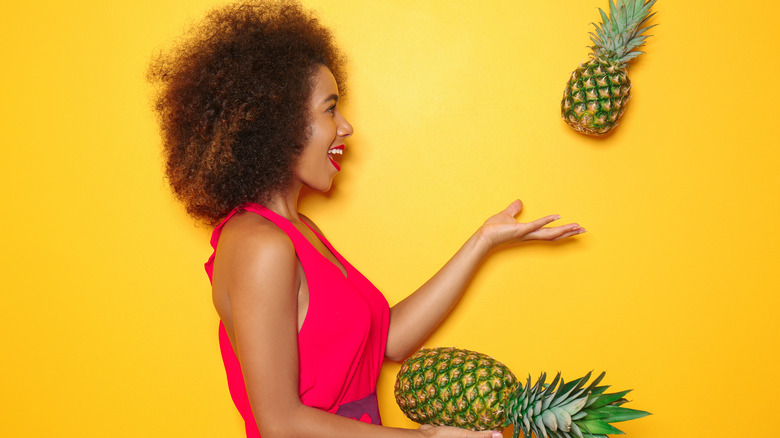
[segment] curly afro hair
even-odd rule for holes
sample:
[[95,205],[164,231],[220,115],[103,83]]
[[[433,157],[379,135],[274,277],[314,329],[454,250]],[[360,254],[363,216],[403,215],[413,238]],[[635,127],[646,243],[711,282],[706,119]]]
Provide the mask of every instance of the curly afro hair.
[[293,1],[249,1],[219,7],[209,13],[203,22],[190,30],[175,48],[156,57],[150,65],[147,77],[158,89],[155,106],[161,127],[167,178],[177,198],[183,202],[189,214],[209,225],[214,225],[234,208],[248,201],[264,202],[291,182],[293,167],[307,140],[309,123],[308,104],[314,85],[314,77],[320,65],[328,66],[343,91],[343,57],[335,46],[331,33],[310,13]]

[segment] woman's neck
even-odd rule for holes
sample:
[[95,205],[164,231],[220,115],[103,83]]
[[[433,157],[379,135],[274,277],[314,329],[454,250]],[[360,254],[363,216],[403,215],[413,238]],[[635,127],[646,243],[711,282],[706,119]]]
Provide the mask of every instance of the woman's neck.
[[299,195],[300,195],[301,185],[297,185],[272,197],[267,201],[263,203],[264,206],[275,213],[291,221],[300,221],[299,216],[297,211]]

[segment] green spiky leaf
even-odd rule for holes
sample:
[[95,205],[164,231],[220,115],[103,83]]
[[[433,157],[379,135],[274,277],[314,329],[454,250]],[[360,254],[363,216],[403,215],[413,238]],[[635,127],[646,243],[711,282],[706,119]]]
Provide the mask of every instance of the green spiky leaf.
[[591,390],[591,396],[597,396],[602,394],[611,386],[607,385],[596,387],[595,388]]
[[627,421],[644,417],[651,414],[649,412],[616,406],[605,406],[598,411],[604,414],[603,421],[610,423]]
[[622,398],[632,390],[626,390],[615,393],[599,395],[597,400],[588,407],[593,410],[603,407],[618,400]]
[[603,420],[597,419],[589,420],[588,419],[579,421],[578,426],[584,431],[586,431],[591,434],[624,434],[624,432]]

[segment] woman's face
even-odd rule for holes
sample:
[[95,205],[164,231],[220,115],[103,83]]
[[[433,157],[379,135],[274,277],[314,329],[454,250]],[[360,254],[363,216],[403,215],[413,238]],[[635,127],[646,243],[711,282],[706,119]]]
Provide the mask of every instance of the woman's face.
[[328,68],[324,66],[320,66],[314,78],[315,84],[309,103],[310,121],[308,141],[297,162],[294,172],[295,177],[308,187],[323,192],[329,190],[333,178],[340,169],[339,161],[345,148],[344,139],[353,133],[353,129],[340,112],[338,106],[338,88],[334,77]]

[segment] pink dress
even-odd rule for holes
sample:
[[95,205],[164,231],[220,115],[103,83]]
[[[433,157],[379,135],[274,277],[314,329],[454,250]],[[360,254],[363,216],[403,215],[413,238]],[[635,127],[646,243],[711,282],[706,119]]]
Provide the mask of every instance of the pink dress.
[[[299,371],[299,395],[302,404],[369,423],[381,424],[376,395],[376,385],[385,352],[389,323],[389,306],[381,292],[343,258],[324,237],[312,230],[346,269],[346,277],[340,269],[318,251],[289,221],[259,204],[247,203],[231,212],[213,231],[211,244],[215,251],[223,226],[238,211],[249,211],[263,216],[285,232],[292,242],[305,274],[309,290],[309,304],[307,314],[298,335]],[[220,322],[219,341],[231,396],[245,423],[248,438],[260,437],[249,402],[239,361],[229,341],[224,325]],[[208,276],[212,280],[214,253],[205,265]]]

